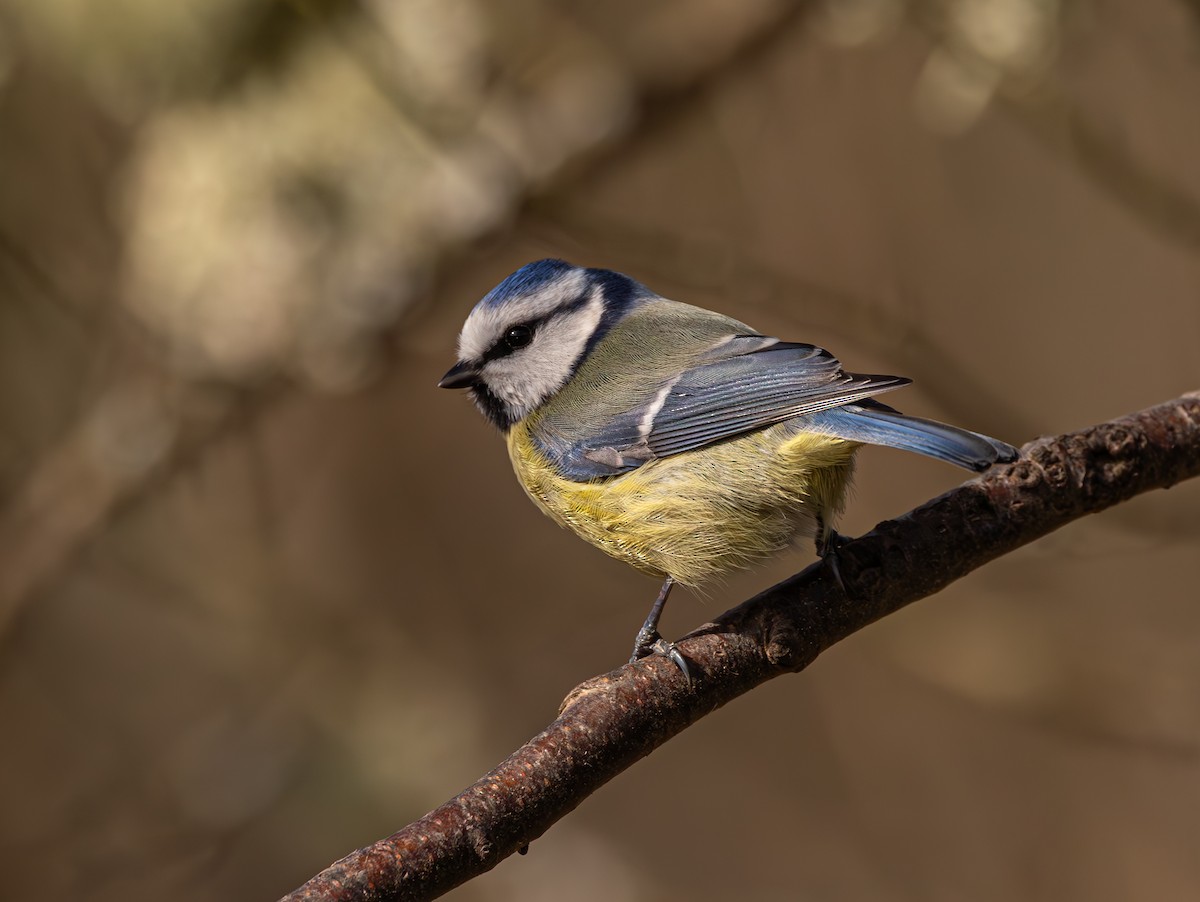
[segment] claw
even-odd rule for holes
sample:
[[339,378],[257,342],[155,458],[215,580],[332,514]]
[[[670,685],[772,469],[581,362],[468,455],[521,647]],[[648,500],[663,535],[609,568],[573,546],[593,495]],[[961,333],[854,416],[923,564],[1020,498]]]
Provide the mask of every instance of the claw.
[[691,684],[691,673],[686,661],[676,644],[668,641],[656,632],[645,636],[639,631],[638,639],[629,663],[634,663],[642,658],[654,655],[668,658],[680,671],[689,685]]
[[838,549],[849,541],[830,527],[826,527],[824,519],[818,517],[818,531],[816,541],[816,550],[823,563],[828,567],[841,591],[846,595],[850,595],[841,574],[838,559]]
[[849,596],[849,593],[841,574],[838,559],[837,546],[830,546],[822,556],[822,560],[831,572],[838,586],[845,595]]
[[687,684],[690,685],[692,681],[690,671],[685,659],[674,642],[667,642],[660,637],[653,647],[654,653],[666,656],[673,662],[683,675]]

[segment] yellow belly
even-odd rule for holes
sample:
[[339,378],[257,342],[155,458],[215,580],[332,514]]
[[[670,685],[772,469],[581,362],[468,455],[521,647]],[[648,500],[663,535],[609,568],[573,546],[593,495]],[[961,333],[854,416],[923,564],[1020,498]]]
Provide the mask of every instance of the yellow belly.
[[659,578],[669,575],[684,585],[697,586],[712,578],[749,565],[788,546],[798,536],[814,536],[818,516],[827,524],[841,511],[858,443],[813,433],[792,434],[785,424],[694,451],[649,462],[628,474],[580,483],[560,477],[529,438],[528,425],[521,423],[509,430],[508,449],[515,471],[526,492],[546,514],[612,556]]

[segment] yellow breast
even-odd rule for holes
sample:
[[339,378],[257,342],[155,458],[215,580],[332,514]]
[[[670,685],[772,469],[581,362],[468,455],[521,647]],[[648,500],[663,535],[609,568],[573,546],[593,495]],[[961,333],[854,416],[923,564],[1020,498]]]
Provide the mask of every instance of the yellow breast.
[[684,585],[696,586],[712,578],[746,566],[788,546],[797,536],[813,536],[818,515],[827,523],[840,512],[850,479],[856,443],[815,433],[795,433],[785,424],[686,453],[652,461],[627,474],[580,483],[560,477],[530,438],[528,421],[515,425],[508,434],[508,449],[517,477],[530,497],[548,516],[607,553],[659,578],[669,575]]

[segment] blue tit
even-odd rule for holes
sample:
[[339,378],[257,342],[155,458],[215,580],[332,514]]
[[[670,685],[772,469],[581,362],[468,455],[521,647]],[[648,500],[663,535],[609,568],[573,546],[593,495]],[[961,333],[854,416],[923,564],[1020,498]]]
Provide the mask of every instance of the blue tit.
[[818,553],[835,565],[833,521],[843,508],[857,449],[865,443],[909,450],[975,471],[1016,458],[1018,451],[1004,442],[938,422],[906,416],[872,398],[910,383],[904,377],[847,373],[830,353],[813,345],[780,341],[722,314],[664,298],[624,274],[547,259],[524,266],[497,285],[471,310],[458,339],[459,360],[438,383],[443,388],[467,389],[484,416],[502,431],[518,481],[535,504],[549,517],[612,556],[665,582],[636,640],[632,661],[654,651],[671,657],[687,675],[682,655],[658,635],[658,621],[673,583],[694,587],[786,548],[798,537],[814,537]]

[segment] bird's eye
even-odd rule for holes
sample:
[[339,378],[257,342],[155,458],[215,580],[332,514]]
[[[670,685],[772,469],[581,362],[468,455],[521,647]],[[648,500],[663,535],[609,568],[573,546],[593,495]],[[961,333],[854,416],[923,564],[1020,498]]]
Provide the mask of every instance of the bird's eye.
[[504,336],[504,341],[510,350],[515,350],[527,346],[533,340],[533,329],[526,325],[518,325],[509,329]]

